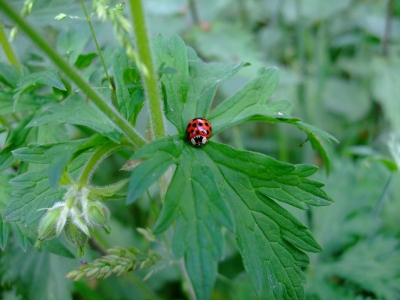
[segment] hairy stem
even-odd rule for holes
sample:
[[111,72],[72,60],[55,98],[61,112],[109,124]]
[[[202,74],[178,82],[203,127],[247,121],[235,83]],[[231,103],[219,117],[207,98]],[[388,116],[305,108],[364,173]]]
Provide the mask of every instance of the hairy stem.
[[147,31],[143,5],[141,0],[130,0],[130,5],[133,22],[134,32],[139,59],[143,66],[138,68],[141,72],[143,82],[143,86],[147,97],[150,115],[152,137],[157,138],[163,137],[166,133],[164,119],[163,109],[157,81],[158,77],[155,71],[150,44]]
[[5,34],[3,23],[0,20],[0,43],[11,65],[14,65],[22,74],[22,70],[16,55],[11,46],[7,38],[6,32]]
[[92,176],[98,165],[107,157],[113,153],[125,147],[123,146],[125,145],[119,145],[112,142],[109,142],[103,146],[98,149],[91,157],[84,167],[79,177],[78,182],[83,185],[85,185],[89,184],[90,179]]
[[137,149],[143,146],[146,142],[139,134],[131,124],[126,120],[95,90],[89,84],[77,70],[73,67],[61,56],[56,52],[53,48],[42,36],[35,28],[19,16],[17,12],[9,6],[7,1],[0,0],[0,10],[4,11],[7,16],[12,19],[45,54],[52,60],[54,64],[58,66],[93,102],[121,131],[133,147]]

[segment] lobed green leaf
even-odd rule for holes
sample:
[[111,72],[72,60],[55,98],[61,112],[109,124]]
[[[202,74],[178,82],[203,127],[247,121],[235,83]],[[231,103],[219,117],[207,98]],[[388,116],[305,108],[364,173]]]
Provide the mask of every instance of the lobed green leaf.
[[171,164],[176,164],[176,169],[168,190],[158,219],[153,229],[155,233],[160,233],[176,222],[172,246],[174,255],[177,259],[183,256],[198,299],[208,299],[215,280],[216,268],[215,261],[221,257],[222,252],[220,225],[235,229],[239,248],[247,270],[258,295],[273,299],[302,299],[304,276],[300,268],[308,264],[308,256],[302,251],[319,252],[321,248],[306,227],[275,201],[281,201],[306,210],[307,204],[319,206],[331,204],[331,200],[321,188],[323,184],[306,178],[316,172],[317,168],[309,165],[293,165],[277,161],[267,156],[247,151],[241,151],[212,141],[200,149],[194,148],[177,136],[173,136],[151,142],[138,151],[132,158],[144,160],[132,173],[128,194],[137,197],[163,174]]

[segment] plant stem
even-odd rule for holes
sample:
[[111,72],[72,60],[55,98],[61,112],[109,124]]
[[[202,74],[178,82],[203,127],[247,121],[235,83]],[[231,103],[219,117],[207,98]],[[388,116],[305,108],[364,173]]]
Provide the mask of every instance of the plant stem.
[[384,35],[382,42],[382,52],[384,56],[387,56],[389,54],[389,50],[388,48],[391,30],[392,17],[393,13],[393,0],[388,0],[387,7],[385,22]]
[[196,1],[194,0],[189,0],[189,8],[194,24],[198,26],[199,24],[200,26],[200,20],[199,15],[197,10]]
[[143,85],[147,97],[149,108],[151,127],[152,137],[157,138],[163,137],[166,133],[164,119],[163,109],[157,81],[158,77],[155,71],[150,44],[147,32],[145,16],[143,6],[141,0],[130,0],[130,5],[136,43],[139,59],[143,66],[140,70],[142,75]]
[[249,23],[248,11],[246,5],[246,1],[244,0],[238,0],[239,12],[239,14],[243,27],[247,27]]
[[81,0],[81,5],[87,21],[89,25],[94,42],[96,46],[97,51],[99,55],[102,65],[106,75],[107,81],[108,79],[109,86],[112,91],[114,95],[113,99],[114,105],[115,107],[116,105],[116,98],[117,96],[112,84],[104,59],[97,40],[96,35],[93,28],[89,15],[87,13],[83,0]]
[[101,147],[93,154],[84,167],[79,177],[78,182],[83,185],[88,185],[91,177],[93,173],[96,169],[96,166],[101,163],[104,159],[113,153],[125,147],[124,145],[116,144],[112,142],[108,142],[108,143]]
[[19,71],[22,75],[22,70],[16,55],[11,46],[11,45],[8,40],[6,33],[5,33],[3,24],[0,20],[0,43],[11,65],[14,65]]
[[53,48],[42,36],[36,29],[22,18],[21,18],[17,12],[9,6],[7,1],[0,0],[0,10],[4,11],[7,16],[12,19],[45,54],[52,60],[54,64],[58,66],[93,102],[112,122],[116,124],[134,148],[137,149],[143,146],[146,142],[129,122],[122,117],[115,109],[115,108],[108,104],[97,91],[93,89],[90,85],[77,70],[73,67],[61,56],[56,52]]

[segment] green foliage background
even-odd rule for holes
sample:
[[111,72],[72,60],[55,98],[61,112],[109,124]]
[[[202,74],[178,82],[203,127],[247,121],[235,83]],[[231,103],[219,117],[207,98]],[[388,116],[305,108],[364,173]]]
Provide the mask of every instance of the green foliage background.
[[[387,144],[394,139],[394,149],[400,149],[396,137],[400,132],[400,3],[396,1],[352,0],[256,0],[246,1],[224,0],[195,0],[197,19],[187,0],[146,0],[150,35],[155,38],[160,33],[167,37],[178,34],[206,61],[233,63],[250,62],[250,66],[244,67],[235,76],[220,84],[215,105],[232,95],[256,76],[260,67],[276,66],[279,70],[279,83],[271,100],[285,99],[293,103],[293,115],[335,136],[341,143],[326,146],[331,159],[331,170],[328,177],[324,160],[305,142],[307,135],[287,124],[248,123],[229,128],[212,138],[237,148],[261,152],[284,162],[318,165],[322,169],[311,178],[326,183],[325,191],[335,201],[333,205],[305,212],[284,206],[307,226],[325,252],[311,255],[310,264],[304,271],[306,276],[305,299],[398,299],[400,294],[400,257],[399,244],[400,180],[394,160],[400,161],[399,156],[391,157]],[[11,225],[13,234],[8,241],[0,239],[0,246],[7,244],[7,251],[0,253],[1,295],[3,299],[50,299],[52,294],[57,299],[187,299],[189,283],[162,243],[151,246],[165,258],[147,281],[142,283],[149,270],[118,278],[74,283],[63,278],[68,271],[77,268],[81,261],[90,261],[99,256],[96,251],[87,246],[84,258],[68,258],[34,250],[24,235],[31,237],[33,228],[4,223],[3,227]],[[109,93],[95,49],[79,1],[38,1],[27,19],[46,30],[47,36],[57,50],[75,64],[101,93]],[[144,251],[152,244],[134,229],[154,226],[156,213],[150,202],[160,203],[158,187],[154,185],[132,205],[128,206],[122,201],[107,202],[112,214],[110,236],[98,232],[96,238],[102,247],[134,245]],[[256,299],[231,233],[227,232],[223,260],[219,263],[217,280],[211,299]],[[12,44],[20,60],[29,71],[41,74],[50,66],[48,60],[20,33]],[[112,26],[93,18],[93,23],[108,69],[125,63],[113,55],[118,46]],[[118,170],[128,157],[122,155],[109,157],[94,175],[93,179],[99,186],[124,178]],[[2,94],[0,110],[3,114],[11,112],[13,106],[33,109],[47,102],[45,98],[32,102],[22,96],[16,101]],[[37,131],[37,137],[44,143],[65,140],[57,123]],[[104,123],[93,110],[93,119],[87,121],[93,130],[101,129],[110,140],[117,140],[120,134],[110,124]],[[47,73],[42,75],[40,82],[59,89],[52,97],[70,88]],[[146,106],[134,121],[141,132],[147,132]],[[69,128],[69,136],[75,139],[86,137],[91,131],[80,124],[79,130]],[[0,206],[1,211],[9,201],[9,190],[1,190]],[[66,118],[71,109],[80,112],[86,108],[64,102]],[[133,107],[126,107],[127,114],[142,105],[142,97],[138,94]],[[16,146],[28,133],[23,129],[14,137]],[[2,164],[25,154],[17,151],[15,155],[3,156]],[[11,175],[1,174],[0,187],[6,187]],[[62,247],[53,241],[48,247],[58,253]],[[53,19],[60,13],[81,18]],[[20,87],[21,93],[31,84],[27,80]],[[175,126],[169,125],[168,130],[171,135],[176,133]],[[163,238],[171,239],[173,231],[166,231]],[[0,76],[4,75],[5,66],[0,64]],[[8,61],[0,51],[0,62]],[[7,72],[9,83],[16,84]],[[22,1],[15,1],[16,6],[22,7]],[[49,121],[42,117],[42,125]]]

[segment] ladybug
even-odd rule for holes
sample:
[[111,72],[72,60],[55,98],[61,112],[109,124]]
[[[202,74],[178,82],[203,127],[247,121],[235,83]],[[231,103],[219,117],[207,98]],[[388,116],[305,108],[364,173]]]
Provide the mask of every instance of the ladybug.
[[196,147],[200,147],[207,143],[209,137],[211,136],[212,132],[212,128],[211,123],[207,120],[203,118],[193,118],[189,123],[186,130],[187,138],[191,141],[192,145]]

